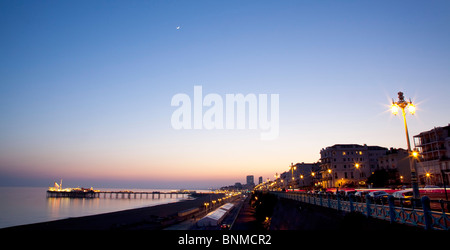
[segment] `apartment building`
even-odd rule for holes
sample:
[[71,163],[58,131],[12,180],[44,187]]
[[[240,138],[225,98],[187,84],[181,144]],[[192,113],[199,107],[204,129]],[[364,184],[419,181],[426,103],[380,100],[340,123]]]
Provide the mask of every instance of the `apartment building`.
[[420,152],[419,162],[417,164],[417,171],[420,185],[442,185],[445,180],[446,185],[449,185],[450,175],[450,124],[444,127],[436,127],[428,131],[421,132],[420,134],[413,136],[415,148]]
[[367,178],[378,168],[378,158],[385,155],[388,149],[380,146],[372,146],[353,144],[336,144],[327,148],[323,148],[320,152],[321,156],[320,163],[320,168],[322,179],[322,186],[325,188],[351,186],[366,185]]

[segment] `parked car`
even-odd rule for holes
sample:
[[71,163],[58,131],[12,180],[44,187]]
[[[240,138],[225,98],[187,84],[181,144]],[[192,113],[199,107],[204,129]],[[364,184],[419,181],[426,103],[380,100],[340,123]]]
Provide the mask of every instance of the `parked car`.
[[413,193],[412,189],[407,189],[409,190],[403,190],[395,192],[392,194],[395,199],[395,201],[394,201],[396,205],[411,205],[411,199],[409,198],[413,198]]
[[413,197],[413,191],[410,189],[406,190],[403,190],[395,192],[392,194],[394,198],[401,198],[406,199],[404,198],[408,199]]
[[367,194],[371,191],[364,190],[359,191],[355,192],[355,197],[362,198],[364,197],[365,199],[366,194]]
[[390,195],[387,192],[383,191],[373,191],[369,193],[369,196],[374,199],[385,198],[386,198]]

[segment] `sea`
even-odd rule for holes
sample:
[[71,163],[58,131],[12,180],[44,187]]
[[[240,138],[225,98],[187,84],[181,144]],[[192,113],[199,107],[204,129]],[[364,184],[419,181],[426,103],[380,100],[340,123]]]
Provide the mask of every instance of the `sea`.
[[[143,195],[142,199],[138,194],[136,198],[121,198],[111,197],[107,194],[105,198],[102,193],[101,198],[62,198],[48,197],[46,192],[49,187],[0,187],[0,228],[50,221],[68,218],[85,216],[118,211],[136,208],[153,206],[157,205],[182,201],[191,198],[186,195],[183,198],[180,194],[177,198],[174,194],[171,199],[168,194],[165,198],[162,194],[158,200],[157,195],[153,200],[151,195],[147,196]],[[128,189],[129,191],[150,192],[156,191],[163,192],[175,191],[167,189]],[[94,188],[103,191],[119,191],[125,189],[103,188]],[[206,192],[209,190],[193,190],[199,192]]]

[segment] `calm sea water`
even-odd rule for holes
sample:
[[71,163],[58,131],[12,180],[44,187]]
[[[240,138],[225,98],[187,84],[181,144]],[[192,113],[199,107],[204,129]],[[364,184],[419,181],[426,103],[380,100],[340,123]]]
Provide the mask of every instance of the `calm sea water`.
[[[0,187],[0,228],[55,220],[117,211],[135,208],[151,206],[168,203],[177,202],[187,198],[180,197],[176,198],[174,194],[172,198],[165,198],[162,194],[160,199],[152,199],[150,194],[148,199],[147,197],[139,198],[139,194],[136,198],[112,198],[106,197],[86,199],[80,198],[70,199],[72,198],[47,198],[46,193],[47,188],[33,187]],[[160,189],[129,189],[132,191],[155,191],[166,192],[172,190]],[[116,191],[120,189],[108,189],[96,188],[100,190]]]

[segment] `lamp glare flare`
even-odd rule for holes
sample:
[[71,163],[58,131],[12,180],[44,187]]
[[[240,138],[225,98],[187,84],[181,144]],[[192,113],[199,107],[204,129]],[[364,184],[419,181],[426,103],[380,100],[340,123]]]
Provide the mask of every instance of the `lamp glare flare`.
[[412,102],[409,102],[408,107],[409,112],[413,115],[415,114],[416,109],[414,105],[413,106]]
[[392,114],[397,115],[398,114],[399,106],[395,103],[393,103],[391,107]]
[[414,115],[416,111],[416,107],[415,106],[412,102],[411,99],[409,102],[402,100],[398,102],[392,102],[391,109],[392,114],[397,115],[399,111],[399,109],[405,110],[405,107],[409,112],[410,114]]

